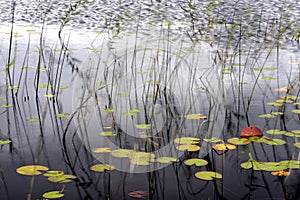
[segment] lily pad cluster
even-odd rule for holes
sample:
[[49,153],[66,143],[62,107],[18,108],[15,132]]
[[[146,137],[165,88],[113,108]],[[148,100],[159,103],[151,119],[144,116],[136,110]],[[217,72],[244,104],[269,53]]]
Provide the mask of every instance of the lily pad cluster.
[[[71,182],[77,178],[77,177],[71,174],[66,174],[62,171],[53,170],[49,170],[49,168],[45,166],[39,165],[25,165],[27,166],[22,166],[16,169],[16,172],[19,174],[27,176],[35,176],[43,174],[46,178],[47,177],[50,182],[59,183],[67,183]],[[43,194],[43,198],[48,199],[55,199],[60,198],[64,196],[63,190],[59,191],[52,191],[46,192]]]

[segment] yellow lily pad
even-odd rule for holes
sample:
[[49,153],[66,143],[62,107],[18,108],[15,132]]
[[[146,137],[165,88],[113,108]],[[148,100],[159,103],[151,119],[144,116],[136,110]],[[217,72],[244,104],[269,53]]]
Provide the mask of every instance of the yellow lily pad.
[[184,145],[180,145],[175,148],[180,151],[184,151],[186,150],[190,152],[193,152],[198,151],[202,148],[200,146],[192,144],[182,144]]
[[195,174],[196,178],[203,180],[209,181],[214,179],[215,178],[220,179],[222,178],[222,174],[221,174],[217,172],[209,171],[201,171],[196,173]]
[[119,149],[115,150],[112,150],[111,153],[112,156],[120,158],[128,158],[133,150],[127,149]]
[[174,157],[160,157],[156,159],[157,162],[162,163],[168,164],[174,162],[179,162],[179,159],[178,159]]
[[236,146],[231,144],[225,144],[221,143],[223,144],[216,144],[211,148],[215,148],[213,149],[223,151],[229,150],[233,150],[236,149]]
[[205,115],[201,114],[190,114],[183,116],[187,119],[206,119],[207,117]]
[[28,166],[24,166],[17,168],[16,172],[20,174],[25,175],[31,176],[43,174],[42,173],[41,171],[45,171],[49,170],[49,168],[44,166],[38,165],[26,165]]
[[103,148],[96,148],[92,150],[94,153],[106,153],[111,152],[111,148],[105,147],[101,147]]
[[90,169],[93,171],[98,172],[111,171],[115,169],[115,167],[111,165],[105,164],[95,164],[97,165],[93,165]]

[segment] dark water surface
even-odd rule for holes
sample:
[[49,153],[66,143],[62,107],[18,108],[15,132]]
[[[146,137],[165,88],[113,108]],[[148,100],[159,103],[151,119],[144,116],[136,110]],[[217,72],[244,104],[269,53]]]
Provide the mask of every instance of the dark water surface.
[[[78,6],[71,16],[71,20],[63,30],[59,38],[60,21],[77,1],[19,1],[0,1],[0,68],[0,94],[2,106],[0,110],[0,139],[11,139],[11,144],[0,146],[0,199],[41,199],[44,192],[62,189],[65,196],[61,199],[134,199],[127,195],[132,191],[146,191],[151,194],[144,199],[300,199],[299,169],[291,169],[289,177],[276,177],[265,171],[255,171],[242,169],[240,164],[248,160],[248,147],[238,146],[235,150],[224,153],[211,150],[211,143],[201,142],[202,149],[198,152],[182,152],[178,155],[174,155],[172,139],[178,136],[190,136],[202,138],[217,137],[226,142],[228,138],[238,137],[242,128],[251,125],[261,128],[266,136],[271,137],[265,131],[276,128],[287,131],[299,130],[299,116],[291,111],[298,108],[297,99],[280,107],[268,106],[268,102],[274,102],[287,93],[298,97],[299,91],[299,47],[296,36],[299,31],[300,4],[296,1],[195,1],[190,3],[183,1],[87,1],[84,6]],[[157,156],[178,156],[180,162],[169,164],[152,163],[149,167],[128,164],[128,159],[119,160],[112,157],[90,152],[95,147],[110,147],[155,152]],[[275,138],[286,140],[286,144],[278,146],[255,143],[251,144],[252,157],[260,161],[298,160],[299,150],[294,145],[298,138],[275,134]],[[78,177],[70,183],[52,183],[44,176],[26,176],[15,173],[18,167],[34,164],[44,165],[53,170],[60,170]],[[223,175],[223,179],[211,181],[198,180],[194,174],[205,170],[217,171]],[[154,106],[147,107],[149,90],[154,90],[153,84],[166,86]],[[90,170],[91,165],[110,162],[118,169],[111,172],[97,173]],[[203,158],[210,162],[206,167],[186,166],[184,160],[197,157]],[[191,113],[200,113],[208,116],[210,123],[184,120],[184,116]],[[146,131],[135,130],[134,124],[148,123],[155,124],[151,137],[145,137]],[[141,114],[129,118],[123,114],[129,109],[141,109]],[[102,131],[115,131],[118,135],[108,138],[98,136]],[[261,118],[260,114],[268,114],[278,110],[285,115]],[[15,24],[11,33],[12,5],[15,5]],[[107,107],[117,110],[114,114],[103,112]],[[60,113],[69,113],[67,118],[56,117]],[[277,91],[284,87],[294,88],[289,91]],[[30,118],[39,120],[29,123]],[[45,94],[56,94],[46,98]],[[46,24],[42,30],[43,19]],[[145,144],[145,138],[151,141]]]

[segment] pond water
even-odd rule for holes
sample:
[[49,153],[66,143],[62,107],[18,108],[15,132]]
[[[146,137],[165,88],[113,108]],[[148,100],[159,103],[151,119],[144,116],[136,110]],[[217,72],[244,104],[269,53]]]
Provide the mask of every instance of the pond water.
[[[46,192],[57,191],[65,199],[294,199],[300,198],[299,167],[299,91],[299,3],[295,1],[235,1],[103,1],[21,1],[13,2],[0,1],[1,8],[0,41],[0,98],[1,102],[0,155],[0,199],[48,199]],[[266,137],[262,139],[252,138],[249,144],[239,145],[229,140],[238,136],[244,127],[258,126]],[[19,168],[27,165],[40,165],[49,168],[34,176],[35,170]],[[198,174],[205,171],[211,171],[213,176],[220,176],[207,181]],[[187,160],[194,158],[201,159],[202,164],[189,166]],[[230,144],[235,146],[228,145],[224,150],[218,150],[216,144]],[[279,171],[287,176],[275,176],[274,171]],[[280,161],[288,162],[283,167]],[[71,175],[65,178],[62,173]]]

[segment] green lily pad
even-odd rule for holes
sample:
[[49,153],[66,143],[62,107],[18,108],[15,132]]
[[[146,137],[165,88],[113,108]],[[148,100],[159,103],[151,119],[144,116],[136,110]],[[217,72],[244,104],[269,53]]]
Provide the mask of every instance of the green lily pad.
[[192,144],[182,144],[184,145],[180,145],[175,148],[180,151],[184,151],[186,150],[190,152],[193,152],[198,151],[202,148],[200,146]]
[[51,192],[47,192],[42,195],[44,199],[56,199],[64,197],[64,195],[65,194],[61,193],[61,191],[49,191]]
[[275,116],[271,114],[263,114],[259,115],[259,118],[274,118]]
[[53,86],[52,85],[44,84],[40,84],[39,83],[38,88],[53,88]]
[[276,116],[280,115],[284,115],[284,113],[282,112],[272,112],[271,114]]
[[254,137],[250,137],[249,139],[251,142],[262,143],[260,142],[265,142],[266,140],[266,138],[262,137],[252,136]]
[[48,98],[51,98],[55,96],[54,94],[45,94],[44,96]]
[[278,129],[271,129],[267,131],[268,134],[275,135],[280,135],[281,133],[281,135],[285,133],[286,133],[286,131],[282,131]]
[[136,128],[146,130],[151,129],[151,124],[139,124],[135,125]]
[[221,174],[217,172],[209,171],[201,171],[196,173],[195,174],[196,178],[203,180],[209,181],[214,179],[215,178],[220,179],[222,178],[222,174]]
[[39,119],[35,118],[26,120],[28,122],[35,123],[41,121]]
[[286,141],[279,139],[273,138],[275,139],[268,139],[264,141],[265,144],[272,145],[281,145],[286,144]]
[[155,161],[155,154],[147,152],[142,152],[132,151],[129,156],[131,164],[138,165],[142,165],[147,166],[145,165],[150,165],[150,163]]
[[134,150],[124,149],[118,149],[116,150],[112,150],[111,153],[112,156],[120,158],[128,158],[133,151]]
[[111,171],[115,169],[115,167],[107,164],[98,164],[91,166],[90,170],[91,169],[93,171],[98,172]]
[[300,109],[295,109],[290,112],[297,114],[300,114]]
[[278,107],[283,106],[283,103],[275,102],[270,102],[266,104],[269,106],[277,106]]
[[52,170],[48,171],[44,174],[43,175],[47,177],[55,176],[59,176],[64,175],[64,172],[62,171],[61,171]]
[[241,138],[233,137],[235,138],[230,138],[226,141],[229,143],[236,145],[246,145],[250,143],[251,141],[246,138]]
[[207,165],[208,163],[209,162],[203,159],[197,158],[191,158],[193,159],[188,159],[184,161],[184,164],[190,166],[194,165],[198,167]]
[[157,162],[167,164],[174,162],[179,162],[179,159],[178,159],[174,157],[160,157],[156,159]]
[[294,160],[288,160],[277,162],[260,162],[256,160],[248,160],[248,161],[241,164],[241,167],[245,169],[248,169],[253,168],[253,170],[273,171],[279,171],[284,170],[289,168],[292,169],[299,169],[300,167],[300,161]]
[[54,176],[49,176],[48,179],[49,181],[57,183],[67,183],[72,182],[75,178],[76,180],[76,176],[69,174],[62,174],[64,175]]
[[24,166],[17,168],[16,172],[20,174],[25,175],[31,176],[43,174],[42,173],[41,171],[45,171],[49,170],[49,168],[44,166],[38,165],[26,165],[28,166]]
[[114,111],[114,109],[104,109],[103,111],[107,113],[113,113]]
[[10,108],[14,106],[11,104],[4,104],[0,107],[5,108]]
[[299,133],[289,132],[285,132],[284,134],[285,136],[294,137],[300,137],[300,134]]
[[275,80],[277,78],[270,76],[264,76],[260,78],[263,80]]
[[300,142],[296,142],[295,144],[294,142],[294,146],[298,148],[300,148]]
[[133,116],[140,112],[141,111],[137,109],[133,109],[128,111],[123,115],[129,116]]
[[96,148],[92,150],[94,153],[107,153],[111,152],[111,148],[105,147],[101,147],[103,148]]
[[206,142],[214,143],[221,142],[222,142],[222,140],[218,138],[204,138],[206,139],[202,139]]
[[107,137],[111,136],[115,136],[116,134],[115,133],[110,131],[105,131],[107,132],[101,132],[100,135],[103,136]]
[[175,143],[180,144],[198,144],[200,139],[199,138],[191,137],[182,137],[180,138],[175,138],[174,141]]
[[71,115],[67,113],[59,113],[55,115],[57,116],[55,117],[62,118],[68,117]]
[[183,116],[187,119],[206,119],[206,116],[201,114],[190,114]]
[[0,140],[0,145],[5,145],[11,143],[11,140],[7,139],[8,140]]

